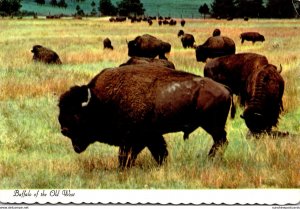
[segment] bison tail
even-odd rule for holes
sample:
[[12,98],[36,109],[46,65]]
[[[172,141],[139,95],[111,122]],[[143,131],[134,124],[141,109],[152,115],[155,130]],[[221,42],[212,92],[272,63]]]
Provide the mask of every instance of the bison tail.
[[233,119],[234,118],[236,113],[236,109],[233,99],[233,94],[231,97],[231,118]]

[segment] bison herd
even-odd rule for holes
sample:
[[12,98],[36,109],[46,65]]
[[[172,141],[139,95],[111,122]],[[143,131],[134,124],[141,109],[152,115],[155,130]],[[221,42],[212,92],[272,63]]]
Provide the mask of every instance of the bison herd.
[[[257,136],[262,133],[272,134],[272,128],[276,126],[283,108],[282,98],[284,91],[284,80],[280,74],[281,70],[269,62],[265,56],[253,53],[243,53],[235,54],[236,48],[234,41],[228,37],[221,36],[221,30],[217,29],[211,35],[203,44],[196,46],[193,35],[185,33],[181,30],[178,34],[184,48],[191,47],[195,49],[196,61],[205,62],[204,77],[199,76],[176,69],[174,64],[166,59],[165,54],[171,52],[171,44],[148,34],[140,35],[127,43],[129,60],[118,67],[103,70],[86,85],[72,87],[59,97],[59,114],[58,119],[61,126],[61,133],[71,139],[74,150],[78,153],[82,152],[91,144],[98,141],[119,147],[119,166],[123,168],[132,166],[140,152],[147,147],[158,164],[162,164],[168,154],[164,134],[174,132],[183,132],[183,138],[187,139],[190,133],[199,127],[203,128],[212,138],[214,142],[208,154],[212,157],[222,152],[228,143],[225,128],[226,121],[230,112],[232,119],[235,114],[235,106],[233,102],[233,94],[239,97],[239,102],[243,109],[242,117],[251,133]],[[32,48],[33,60],[48,63],[62,64],[58,56],[53,50],[37,45]],[[246,40],[254,42],[265,40],[263,36],[257,33],[251,32],[241,34],[242,43]],[[106,38],[103,43],[105,48],[113,49],[110,39]]]

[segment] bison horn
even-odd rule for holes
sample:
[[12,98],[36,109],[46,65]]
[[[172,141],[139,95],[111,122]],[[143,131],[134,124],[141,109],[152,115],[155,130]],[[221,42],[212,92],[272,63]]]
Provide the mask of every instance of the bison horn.
[[278,71],[279,75],[282,71],[282,65],[280,63],[280,69]]
[[88,96],[87,101],[82,103],[82,107],[86,107],[89,103],[91,98],[91,92],[89,88],[87,88],[88,94]]

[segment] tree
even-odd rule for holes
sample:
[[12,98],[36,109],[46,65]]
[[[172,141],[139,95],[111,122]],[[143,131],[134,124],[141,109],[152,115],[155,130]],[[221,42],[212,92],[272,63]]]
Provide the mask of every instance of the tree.
[[39,5],[45,5],[45,0],[35,0],[35,2]]
[[291,1],[283,0],[268,0],[267,6],[266,7],[267,13],[268,13],[270,17],[279,18],[290,18],[295,17],[295,11],[293,7],[293,5]]
[[239,17],[260,17],[265,16],[265,9],[263,5],[263,0],[240,0],[236,1],[237,5],[236,4],[237,11],[236,15]]
[[205,2],[202,6],[201,4],[199,8],[199,13],[203,14],[204,19],[205,19],[205,15],[208,14],[209,14],[209,8],[207,4]]
[[236,8],[233,0],[214,0],[212,4],[211,5],[211,12],[213,17],[220,17],[222,18],[231,17],[235,16]]
[[21,0],[0,0],[0,13],[8,15],[12,15],[19,12],[20,8],[22,7],[21,2]]
[[144,15],[145,9],[143,8],[143,4],[139,1],[141,0],[122,0],[122,1],[118,3],[118,11],[119,15],[124,16],[131,16]]
[[96,4],[93,0],[91,4],[92,7],[91,16],[96,16],[97,14],[97,12],[95,8]]
[[63,8],[67,8],[68,5],[67,4],[65,1],[66,0],[60,0],[57,5],[59,7]]
[[53,7],[57,6],[58,2],[57,4],[57,0],[51,0],[50,3],[52,7],[53,5]]
[[112,4],[110,0],[101,0],[99,1],[99,5],[98,9],[100,13],[101,16],[112,16],[117,14],[117,8]]

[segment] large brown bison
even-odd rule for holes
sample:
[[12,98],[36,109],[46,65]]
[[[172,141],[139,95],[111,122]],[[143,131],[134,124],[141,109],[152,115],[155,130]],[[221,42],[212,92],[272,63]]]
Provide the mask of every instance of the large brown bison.
[[245,40],[248,41],[252,41],[253,44],[258,41],[262,42],[266,41],[265,40],[264,36],[260,34],[257,32],[245,32],[240,35],[241,43],[243,44]]
[[42,46],[40,45],[34,45],[31,51],[33,54],[33,60],[36,61],[42,62],[48,64],[62,64],[62,63],[57,53],[50,49]]
[[133,165],[137,156],[146,146],[149,150],[158,164],[162,164],[168,153],[163,134],[182,131],[185,138],[200,126],[213,137],[214,143],[209,152],[209,156],[214,156],[221,146],[227,144],[225,125],[232,101],[231,93],[222,85],[210,79],[201,77],[181,71],[176,71],[154,65],[128,65],[122,67],[106,69],[99,73],[86,85],[73,87],[61,95],[58,106],[60,110],[58,118],[61,126],[62,134],[70,138],[75,152],[81,153],[91,144],[97,141],[112,145],[119,146],[119,164],[121,168]]
[[120,65],[120,67],[123,66],[127,65],[144,64],[152,64],[161,66],[166,67],[171,69],[175,69],[175,65],[171,62],[167,60],[163,59],[152,58],[140,57],[131,57],[127,62]]
[[207,58],[212,58],[233,54],[235,54],[236,49],[235,44],[233,40],[227,37],[223,36],[213,36],[209,38],[203,43],[203,44],[196,47],[196,58],[198,62],[206,62]]
[[145,34],[141,36],[137,36],[134,40],[128,42],[128,56],[133,57],[133,56],[154,58],[158,55],[160,59],[168,59],[165,57],[165,53],[169,53],[171,50],[171,44],[170,44],[159,39],[153,36],[148,34]]
[[240,54],[230,55],[209,60],[204,69],[204,76],[209,77],[216,81],[228,86],[232,89],[233,93],[239,95],[241,103],[246,108],[241,118],[244,118],[247,126],[252,133],[270,132],[273,126],[277,126],[279,115],[283,108],[282,102],[282,98],[284,90],[284,81],[276,67],[268,62],[267,57],[253,53],[242,53]]

